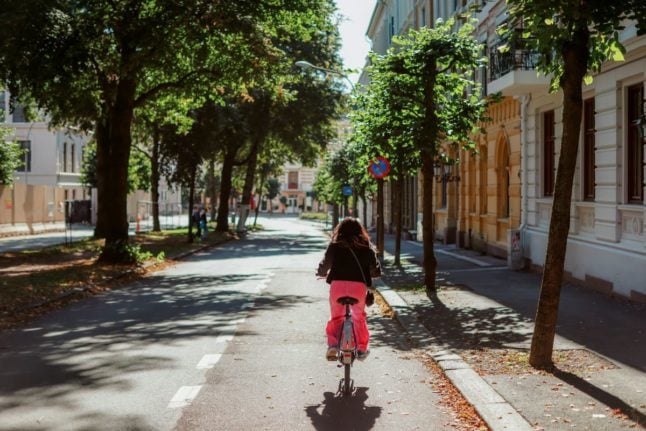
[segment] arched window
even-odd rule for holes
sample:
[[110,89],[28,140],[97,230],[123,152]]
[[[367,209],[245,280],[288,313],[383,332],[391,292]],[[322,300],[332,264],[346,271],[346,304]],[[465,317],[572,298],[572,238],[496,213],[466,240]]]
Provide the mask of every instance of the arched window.
[[507,137],[502,132],[497,142],[496,172],[497,176],[497,184],[498,218],[509,218],[509,204],[510,200],[509,193],[510,174],[509,157],[509,145]]
[[480,214],[486,214],[488,209],[487,206],[487,202],[488,198],[487,194],[488,182],[488,153],[486,145],[480,146],[480,165],[479,180]]
[[469,213],[475,213],[477,208],[476,204],[477,198],[477,177],[476,172],[477,164],[476,157],[472,155],[472,156],[467,157],[468,163],[468,207]]

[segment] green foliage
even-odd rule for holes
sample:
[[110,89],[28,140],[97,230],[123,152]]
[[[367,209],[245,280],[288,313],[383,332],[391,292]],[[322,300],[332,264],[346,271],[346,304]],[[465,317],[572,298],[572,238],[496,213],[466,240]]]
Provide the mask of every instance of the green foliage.
[[144,152],[134,149],[131,151],[128,169],[128,191],[131,193],[137,190],[150,191],[151,183],[151,162]]
[[9,185],[13,184],[14,178],[14,173],[21,164],[22,151],[18,143],[3,140],[7,133],[6,129],[0,128],[0,184]]
[[89,141],[84,148],[83,159],[81,165],[81,184],[87,188],[97,188],[97,166],[96,141]]
[[348,151],[350,159],[355,161],[351,171],[363,178],[362,183],[371,183],[367,170],[369,162],[377,156],[385,156],[391,163],[391,174],[394,178],[416,172],[421,166],[421,152],[427,152],[437,159],[448,156],[438,154],[440,142],[447,141],[474,151],[476,146],[471,137],[479,132],[474,125],[484,118],[487,105],[490,101],[482,97],[480,85],[473,80],[471,71],[487,60],[480,56],[481,46],[472,36],[474,25],[467,23],[454,33],[453,21],[435,27],[409,31],[405,37],[394,38],[394,45],[384,57],[371,53],[369,70],[370,84],[356,98],[357,109],[350,114],[354,131]]
[[313,187],[313,191],[320,202],[343,204],[344,198],[342,191],[343,186],[350,184],[350,167],[351,161],[346,157],[344,147],[337,151],[328,152],[322,165],[318,172]]
[[[571,0],[564,1],[546,0],[507,0],[510,16],[509,22],[503,25],[498,33],[504,37],[508,37],[512,45],[522,43],[524,47],[535,50],[539,55],[538,70],[552,78],[551,91],[556,91],[561,87],[565,69],[565,60],[564,53],[572,43],[573,37],[578,32],[587,34],[587,58],[578,58],[577,61],[583,61],[585,69],[595,73],[606,60],[623,61],[625,49],[620,42],[620,32],[628,20],[636,20],[639,35],[646,33],[646,6],[642,0],[592,0],[583,2]],[[588,74],[585,79],[586,83],[592,83],[592,75]]]
[[[150,187],[151,167],[150,160],[141,152],[136,150],[131,152],[128,169],[128,192],[131,193],[137,190],[149,191]],[[97,164],[96,141],[91,141],[85,146],[81,169],[81,182],[84,187],[91,188],[97,187]]]
[[271,200],[273,200],[280,192],[280,182],[275,178],[270,178],[269,180],[268,178],[266,185],[267,187],[266,192],[266,196]]

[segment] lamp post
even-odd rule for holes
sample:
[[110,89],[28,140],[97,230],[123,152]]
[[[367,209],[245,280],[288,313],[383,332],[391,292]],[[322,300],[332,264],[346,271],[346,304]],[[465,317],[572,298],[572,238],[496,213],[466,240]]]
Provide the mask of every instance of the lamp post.
[[303,70],[312,69],[317,70],[342,77],[349,83],[353,92],[356,89],[353,83],[346,74],[341,71],[325,68],[318,66],[316,66],[308,61],[300,60],[295,62],[295,65]]

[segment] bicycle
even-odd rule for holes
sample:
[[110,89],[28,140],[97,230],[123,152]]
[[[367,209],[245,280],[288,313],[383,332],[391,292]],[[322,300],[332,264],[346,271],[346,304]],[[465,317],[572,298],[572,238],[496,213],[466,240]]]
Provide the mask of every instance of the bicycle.
[[352,319],[352,315],[350,306],[360,302],[356,298],[345,296],[337,300],[338,303],[345,306],[345,319],[340,333],[338,345],[338,359],[340,363],[339,367],[345,366],[344,377],[339,383],[339,391],[349,396],[353,391],[354,387],[354,383],[350,376],[351,367],[357,356],[356,338],[354,330],[354,325]]

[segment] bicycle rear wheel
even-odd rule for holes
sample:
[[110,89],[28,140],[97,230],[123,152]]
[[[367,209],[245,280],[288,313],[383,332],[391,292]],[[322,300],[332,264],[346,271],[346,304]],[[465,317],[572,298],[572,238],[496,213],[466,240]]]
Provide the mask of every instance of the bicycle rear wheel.
[[344,392],[347,396],[348,395],[350,394],[352,389],[351,386],[350,372],[351,366],[350,364],[345,364],[344,383]]

